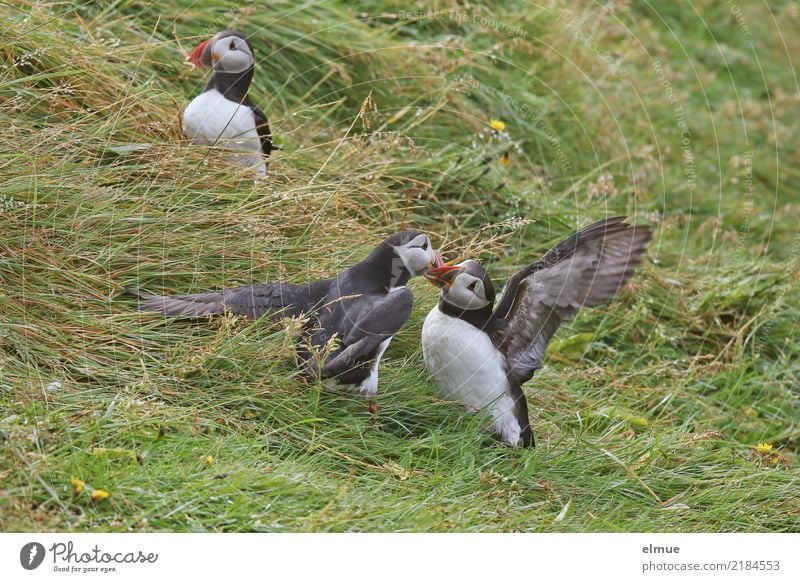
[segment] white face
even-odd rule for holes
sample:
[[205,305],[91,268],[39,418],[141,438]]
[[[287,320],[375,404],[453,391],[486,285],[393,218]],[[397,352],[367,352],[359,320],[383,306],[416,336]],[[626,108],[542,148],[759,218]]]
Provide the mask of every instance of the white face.
[[[454,279],[450,286],[442,290],[442,294],[447,302],[458,308],[466,310],[474,310],[483,308],[491,303],[487,298],[484,284],[481,279],[466,272],[460,272]],[[470,261],[466,261],[457,265],[465,267]]]
[[431,265],[435,264],[436,260],[435,254],[431,243],[428,237],[424,234],[420,234],[404,245],[394,247],[404,266],[410,272],[412,276],[418,276],[425,273]]
[[220,71],[232,73],[241,73],[253,66],[254,60],[252,52],[244,39],[234,36],[228,36],[215,40],[211,48],[211,57],[214,69]]

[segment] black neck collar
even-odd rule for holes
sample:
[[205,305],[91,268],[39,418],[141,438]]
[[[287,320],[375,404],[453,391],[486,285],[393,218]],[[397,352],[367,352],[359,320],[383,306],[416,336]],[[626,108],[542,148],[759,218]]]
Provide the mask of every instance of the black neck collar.
[[462,320],[487,333],[493,332],[498,326],[496,321],[492,317],[493,306],[490,304],[480,309],[474,310],[468,310],[457,307],[441,298],[438,305],[439,310],[448,315]]
[[250,68],[240,73],[231,73],[219,71],[215,71],[206,86],[206,90],[215,89],[221,93],[226,98],[234,102],[248,104],[247,94],[253,77],[254,67]]

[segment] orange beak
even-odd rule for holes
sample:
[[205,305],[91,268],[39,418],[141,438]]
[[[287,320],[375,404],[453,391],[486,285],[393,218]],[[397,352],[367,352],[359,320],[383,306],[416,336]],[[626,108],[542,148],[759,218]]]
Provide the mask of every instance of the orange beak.
[[465,270],[464,267],[458,266],[439,265],[428,270],[426,274],[424,275],[427,281],[439,288],[446,288],[451,286],[456,276]]
[[196,67],[199,68],[207,68],[207,65],[203,63],[203,56],[206,49],[211,40],[210,39],[200,43],[189,55],[186,60],[190,62]]

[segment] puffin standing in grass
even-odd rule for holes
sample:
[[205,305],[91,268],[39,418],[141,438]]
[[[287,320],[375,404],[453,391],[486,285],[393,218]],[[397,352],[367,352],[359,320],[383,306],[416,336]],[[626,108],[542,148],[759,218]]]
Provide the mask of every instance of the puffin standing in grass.
[[126,288],[127,292],[137,296],[141,299],[140,309],[175,317],[198,318],[229,313],[256,319],[266,314],[305,318],[302,343],[297,347],[298,361],[306,376],[322,378],[326,387],[356,392],[366,398],[373,416],[377,411],[376,400],[379,362],[392,337],[404,325],[411,313],[413,302],[413,293],[406,285],[410,278],[425,274],[429,269],[442,265],[441,257],[435,252],[427,235],[417,231],[400,231],[381,242],[366,259],[347,269],[335,278],[314,281],[306,284],[268,283],[192,295],[162,296],[145,293],[133,288]]
[[253,104],[248,95],[254,71],[254,57],[252,45],[242,34],[232,31],[222,31],[197,46],[187,59],[198,68],[213,68],[213,73],[202,93],[190,102],[184,111],[182,125],[185,136],[196,143],[206,145],[218,145],[242,152],[231,155],[230,160],[253,169],[256,176],[266,175],[268,168],[267,160],[273,148],[271,134],[267,119],[263,112]]
[[426,273],[426,279],[441,289],[439,304],[427,316],[422,329],[422,345],[425,363],[435,382],[439,395],[445,399],[460,401],[472,410],[489,412],[496,437],[513,447],[528,447],[534,444],[525,397],[521,387],[541,366],[549,341],[561,325],[575,317],[581,307],[597,306],[611,299],[633,274],[652,236],[650,228],[625,224],[625,217],[615,217],[592,224],[559,243],[537,261],[513,275],[506,284],[496,307],[494,290],[487,272],[473,259],[454,266],[437,266]]

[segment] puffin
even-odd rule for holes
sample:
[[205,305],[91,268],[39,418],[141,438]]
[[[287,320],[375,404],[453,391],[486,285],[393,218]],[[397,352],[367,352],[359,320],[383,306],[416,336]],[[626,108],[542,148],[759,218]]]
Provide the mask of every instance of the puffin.
[[254,74],[254,55],[251,43],[245,36],[235,31],[224,30],[198,45],[186,59],[198,68],[213,68],[213,73],[202,93],[193,99],[184,110],[182,122],[183,132],[187,139],[202,145],[220,145],[239,152],[230,156],[231,161],[251,168],[256,177],[266,175],[268,170],[267,159],[273,149],[271,132],[265,114],[249,99],[248,92]]
[[327,388],[355,393],[365,398],[373,417],[377,412],[378,370],[380,359],[394,336],[409,318],[413,305],[413,293],[406,285],[411,278],[425,274],[430,268],[443,265],[441,257],[435,252],[428,235],[414,230],[403,230],[384,239],[364,260],[348,268],[336,277],[299,284],[281,282],[257,284],[190,295],[164,296],[143,292],[136,288],[126,287],[125,291],[140,298],[140,310],[160,313],[170,317],[195,319],[228,313],[256,320],[263,316],[300,318],[304,321],[300,342],[296,347],[297,363],[306,378],[320,378]]
[[492,282],[484,268],[474,260],[431,268],[424,278],[441,290],[438,305],[431,310],[424,321],[421,340],[425,364],[434,381],[438,395],[444,399],[462,402],[469,410],[488,414],[495,437],[514,448],[534,446],[534,438],[529,421],[527,403],[521,387],[541,367],[549,342],[560,326],[574,318],[581,308],[597,306],[611,299],[634,273],[652,236],[649,227],[627,225],[625,217],[619,216],[593,223],[558,243],[538,260],[514,274],[506,283],[497,303]]

